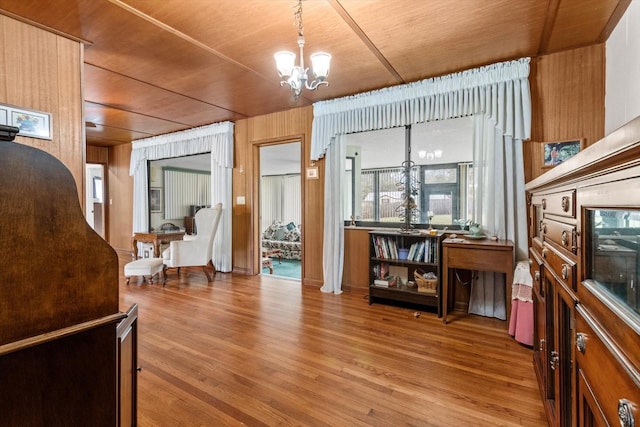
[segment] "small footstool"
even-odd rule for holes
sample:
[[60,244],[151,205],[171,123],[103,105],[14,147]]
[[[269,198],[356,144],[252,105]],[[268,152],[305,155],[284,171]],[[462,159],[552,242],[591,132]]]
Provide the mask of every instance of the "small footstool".
[[153,284],[153,276],[156,274],[160,275],[162,272],[163,286],[166,280],[163,273],[164,264],[162,258],[143,258],[145,259],[140,259],[127,263],[124,267],[124,275],[126,279],[126,284],[129,284],[131,276],[142,276],[144,280],[147,276],[149,279],[149,283]]

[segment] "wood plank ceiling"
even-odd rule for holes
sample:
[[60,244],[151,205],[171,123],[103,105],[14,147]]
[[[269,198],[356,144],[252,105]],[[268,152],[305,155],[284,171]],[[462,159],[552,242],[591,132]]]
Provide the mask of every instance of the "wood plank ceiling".
[[297,51],[297,33],[293,16],[296,0],[81,0],[45,3],[40,0],[0,0],[0,12],[87,42],[85,50],[85,109],[88,145],[107,146],[128,143],[133,140],[227,120],[232,121],[308,105],[314,102],[410,82],[498,62],[545,54],[604,42],[627,8],[630,0],[309,0],[303,1],[303,18],[306,42],[305,62],[313,51],[326,51],[333,55],[328,87],[312,92],[306,91],[295,101],[289,89],[280,87],[272,55],[279,50]]

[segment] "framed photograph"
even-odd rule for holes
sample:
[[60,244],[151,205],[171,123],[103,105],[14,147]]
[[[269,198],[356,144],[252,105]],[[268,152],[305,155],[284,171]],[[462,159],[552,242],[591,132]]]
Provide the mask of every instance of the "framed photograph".
[[162,188],[150,188],[149,193],[149,204],[150,212],[162,212]]
[[311,167],[307,167],[306,170],[306,178],[309,179],[319,179],[318,168],[317,166],[313,166]]
[[18,136],[24,136],[52,140],[51,114],[33,110],[29,110],[7,105],[0,105],[0,124],[4,124],[17,127],[19,130]]
[[582,139],[578,139],[574,140],[571,140],[555,142],[543,142],[543,167],[548,168],[553,167],[567,160],[577,154],[582,149],[584,140]]

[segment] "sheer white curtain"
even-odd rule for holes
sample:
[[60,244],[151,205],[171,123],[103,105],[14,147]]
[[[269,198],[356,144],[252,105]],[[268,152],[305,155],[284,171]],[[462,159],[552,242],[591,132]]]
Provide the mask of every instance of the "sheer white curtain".
[[[343,191],[343,183],[345,179],[346,146],[344,133],[336,136],[336,141],[327,148],[325,159],[325,194],[324,217],[323,256],[323,269],[324,281],[321,291],[338,294],[342,293],[341,287],[344,257],[344,222],[343,209],[344,202]],[[331,194],[330,203],[328,203],[327,193]]]
[[[530,58],[523,58],[516,61],[495,64],[450,75],[333,100],[315,103],[312,136],[311,159],[316,160],[326,155],[331,157],[344,151],[344,141],[338,136],[350,133],[401,126],[435,120],[474,115],[488,116],[501,139],[506,136],[521,141],[530,138],[531,107],[528,78]],[[344,160],[340,160],[340,172],[333,167],[325,173],[325,199],[324,254],[323,265],[325,276],[322,291],[340,293],[344,253],[343,238],[334,235],[343,232],[342,226],[337,224],[336,217],[341,219],[342,187],[333,185],[344,167]],[[479,195],[494,189],[478,188]],[[515,167],[522,169],[522,157]]]
[[[476,186],[473,220],[482,224],[483,231],[492,236],[497,236],[501,239],[508,239],[514,242],[516,260],[522,260],[527,258],[526,202],[525,197],[523,159],[523,141],[510,135],[504,135],[496,125],[496,121],[486,114],[474,115],[474,179]],[[504,275],[478,271],[478,279],[473,281],[469,304],[469,312],[486,316],[506,319],[505,292]]]
[[232,199],[232,189],[231,185],[233,161],[233,140],[234,124],[230,122],[224,122],[159,136],[134,141],[130,165],[130,175],[134,177],[133,211],[133,232],[147,231],[149,226],[148,221],[148,182],[147,161],[211,152],[211,205],[221,202],[223,206],[223,213],[214,244],[213,260],[214,264],[219,271],[227,272],[232,270],[231,253],[231,237],[232,217],[231,213]]

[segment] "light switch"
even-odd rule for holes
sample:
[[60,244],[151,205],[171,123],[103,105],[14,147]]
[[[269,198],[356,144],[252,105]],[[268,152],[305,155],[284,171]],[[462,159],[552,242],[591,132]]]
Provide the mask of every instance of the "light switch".
[[245,196],[237,196],[237,205],[245,205]]

